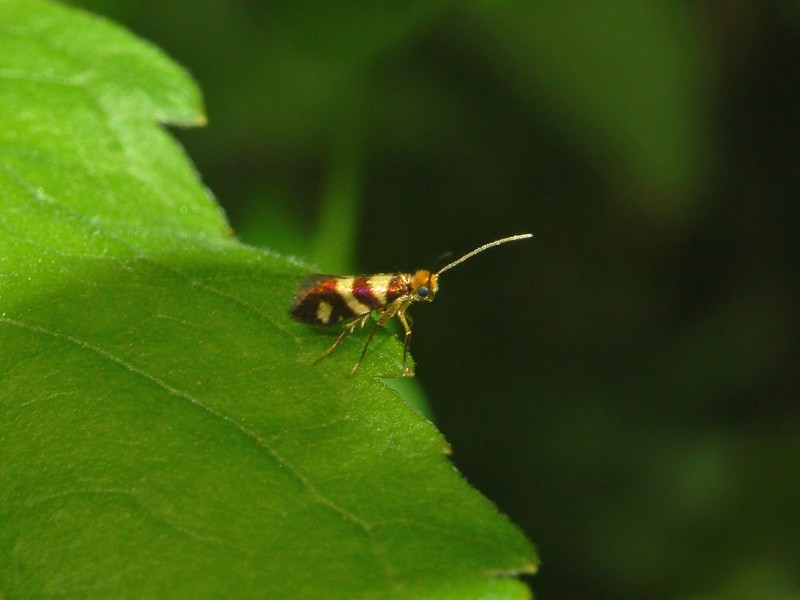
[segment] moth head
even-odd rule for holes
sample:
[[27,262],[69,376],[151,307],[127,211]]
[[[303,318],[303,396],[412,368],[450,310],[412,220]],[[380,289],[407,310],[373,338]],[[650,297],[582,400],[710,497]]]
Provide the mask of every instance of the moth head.
[[432,301],[438,291],[438,274],[434,273],[433,274],[426,270],[419,270],[414,275],[411,282],[411,290],[415,300]]

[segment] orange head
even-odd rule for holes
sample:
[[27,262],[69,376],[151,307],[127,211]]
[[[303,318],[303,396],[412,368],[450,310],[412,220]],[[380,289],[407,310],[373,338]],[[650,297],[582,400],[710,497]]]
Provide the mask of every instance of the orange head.
[[432,301],[438,290],[438,273],[431,273],[426,270],[417,270],[410,283],[411,291],[414,296],[414,300],[419,300]]

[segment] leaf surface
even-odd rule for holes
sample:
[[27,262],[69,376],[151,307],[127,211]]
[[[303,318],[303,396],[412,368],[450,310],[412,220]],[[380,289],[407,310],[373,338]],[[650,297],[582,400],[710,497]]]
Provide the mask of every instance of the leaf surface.
[[288,319],[287,308],[303,266],[277,254],[248,248],[231,237],[224,216],[173,139],[158,124],[203,124],[200,94],[191,79],[156,49],[101,19],[45,2],[0,0],[0,401],[0,595],[7,597],[65,597],[484,598],[516,598],[528,595],[524,584],[504,576],[534,571],[535,551],[521,533],[463,480],[444,456],[447,444],[433,426],[376,378],[400,371],[401,349],[392,336],[381,331],[359,375],[346,378],[364,340],[350,340],[320,367],[309,366],[334,338]]

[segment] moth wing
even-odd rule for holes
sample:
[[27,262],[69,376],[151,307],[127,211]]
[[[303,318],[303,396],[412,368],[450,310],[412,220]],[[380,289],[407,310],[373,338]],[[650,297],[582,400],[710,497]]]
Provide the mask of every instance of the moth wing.
[[358,315],[348,304],[348,298],[343,296],[342,289],[347,287],[353,278],[328,275],[324,274],[311,274],[302,278],[299,283],[299,287],[289,312],[294,319],[300,322],[316,325],[326,325],[340,322]]

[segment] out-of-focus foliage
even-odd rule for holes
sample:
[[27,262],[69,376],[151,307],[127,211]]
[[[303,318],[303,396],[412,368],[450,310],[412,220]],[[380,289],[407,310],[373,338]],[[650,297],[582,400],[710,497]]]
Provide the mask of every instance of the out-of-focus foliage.
[[180,136],[244,238],[311,258],[330,270],[349,263],[367,272],[432,266],[444,251],[462,251],[505,234],[529,230],[537,235],[530,247],[496,250],[448,273],[435,304],[414,311],[417,371],[461,469],[537,540],[545,565],[532,585],[542,598],[728,597],[791,598],[799,593],[800,428],[797,306],[800,258],[797,233],[799,188],[800,20],[795,2],[678,3],[667,0],[553,3],[499,2],[418,2],[391,8],[370,3],[254,2],[126,2],[85,2],[155,41],[192,70],[206,93],[210,126]]

